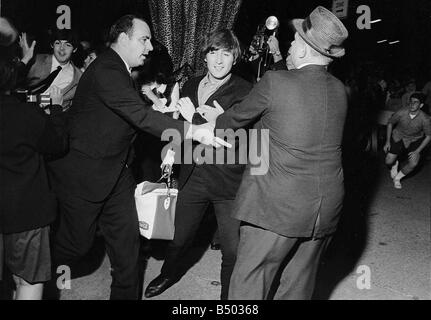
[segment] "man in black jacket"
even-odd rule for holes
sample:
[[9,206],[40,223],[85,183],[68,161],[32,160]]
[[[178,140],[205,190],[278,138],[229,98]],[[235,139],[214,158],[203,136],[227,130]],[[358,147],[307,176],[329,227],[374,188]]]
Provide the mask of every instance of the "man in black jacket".
[[105,240],[107,253],[110,259],[112,271],[111,299],[138,299],[139,278],[138,273],[139,230],[134,195],[135,183],[129,168],[132,157],[130,149],[138,128],[159,137],[166,128],[176,129],[183,136],[193,136],[199,138],[187,123],[173,119],[150,108],[146,108],[135,87],[129,69],[142,65],[146,56],[152,49],[150,28],[145,21],[132,15],[122,16],[111,28],[110,33],[111,48],[98,57],[88,68],[81,78],[74,97],[73,106],[70,110],[70,151],[66,157],[52,163],[52,182],[60,201],[60,220],[55,243],[54,257],[57,264],[69,265],[78,258],[84,256],[92,246],[95,236],[96,224],[98,224]]
[[[227,299],[230,278],[236,257],[236,250],[239,238],[239,221],[230,217],[231,209],[245,166],[237,161],[233,164],[218,163],[214,164],[201,163],[202,159],[193,158],[193,164],[182,164],[180,169],[179,184],[180,190],[177,202],[175,224],[175,235],[167,250],[165,260],[160,275],[149,284],[145,292],[146,298],[158,295],[177,282],[185,269],[183,257],[188,250],[193,240],[207,208],[212,204],[217,220],[222,254],[221,277],[221,299]],[[193,124],[199,124],[207,122],[205,115],[205,108],[215,109],[221,105],[227,110],[241,101],[251,89],[251,84],[231,73],[232,67],[240,56],[240,47],[237,39],[231,30],[224,29],[214,31],[206,36],[202,51],[204,55],[208,70],[207,74],[191,79],[184,84],[179,103],[181,107],[182,115]],[[184,150],[185,158],[194,150]],[[210,148],[204,151],[214,153]]]

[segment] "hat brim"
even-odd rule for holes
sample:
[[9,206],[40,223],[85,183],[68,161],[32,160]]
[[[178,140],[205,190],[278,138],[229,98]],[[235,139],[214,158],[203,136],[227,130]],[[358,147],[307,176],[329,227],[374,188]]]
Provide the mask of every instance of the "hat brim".
[[292,22],[293,27],[295,30],[301,37],[304,41],[314,49],[323,55],[324,55],[331,58],[339,58],[343,56],[344,56],[345,52],[344,48],[338,47],[335,48],[329,52],[326,51],[319,47],[319,45],[314,42],[304,31],[302,27],[302,26],[304,19],[293,19]]

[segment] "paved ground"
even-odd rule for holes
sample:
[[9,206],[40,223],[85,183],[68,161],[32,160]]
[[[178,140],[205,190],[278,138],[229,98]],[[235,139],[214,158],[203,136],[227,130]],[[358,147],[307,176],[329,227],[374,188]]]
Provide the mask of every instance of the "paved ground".
[[[371,300],[394,299],[409,300],[414,299],[427,300],[431,299],[431,278],[430,269],[431,261],[430,238],[431,190],[431,161],[426,161],[418,173],[403,181],[403,190],[393,189],[392,181],[382,163],[382,159],[366,156],[359,160],[357,166],[353,166],[345,170],[346,186],[346,198],[343,215],[337,232],[330,246],[320,269],[314,299],[346,300]],[[220,292],[219,277],[221,256],[219,251],[210,250],[207,246],[200,246],[193,250],[195,264],[180,281],[164,293],[149,300],[218,300]],[[60,299],[65,300],[108,299],[110,282],[109,262],[103,250],[103,244],[100,240],[89,256],[87,269],[71,280],[71,289],[61,291]],[[143,288],[158,274],[163,260],[164,241],[155,241],[143,263],[144,279]],[[209,243],[202,240],[209,235],[204,232],[200,243]],[[363,279],[369,273],[369,283]]]
[[[395,190],[387,172],[379,159],[363,159],[370,164],[357,171],[354,167],[347,175],[346,180],[351,179],[347,186],[348,192],[343,220],[321,267],[314,299],[351,300],[363,299],[370,300],[393,299],[431,299],[431,285],[430,264],[431,260],[430,239],[431,175],[431,162],[427,161],[418,173],[412,177],[404,180],[402,190]],[[218,300],[220,290],[219,281],[220,252],[203,247],[194,249],[198,258],[202,254],[200,259],[179,282],[164,293],[150,300]],[[107,299],[109,295],[109,262],[105,256],[100,266],[92,273],[72,280],[72,288],[61,292],[61,299]],[[158,241],[152,249],[152,254],[146,262],[144,288],[159,272],[163,259],[163,241]],[[369,273],[369,289],[364,278]]]

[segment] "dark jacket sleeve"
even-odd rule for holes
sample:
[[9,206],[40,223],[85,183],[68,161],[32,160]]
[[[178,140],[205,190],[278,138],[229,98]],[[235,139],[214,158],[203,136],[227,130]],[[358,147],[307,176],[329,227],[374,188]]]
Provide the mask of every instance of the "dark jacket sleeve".
[[25,88],[27,84],[27,75],[29,71],[31,60],[27,65],[22,62],[23,61],[18,61],[17,64],[17,82],[16,84],[17,88]]
[[[189,124],[173,119],[168,116],[156,111],[151,108],[145,108],[143,100],[139,96],[139,94],[130,83],[132,81],[127,73],[122,70],[122,66],[112,63],[97,71],[95,75],[96,89],[100,98],[108,108],[139,129],[160,137],[165,129],[172,128],[178,130],[183,137],[185,132],[189,129]],[[118,79],[114,82],[112,79]]]
[[272,71],[268,71],[262,78],[253,88],[247,96],[241,102],[234,105],[218,117],[216,123],[215,127],[224,129],[228,128],[235,129],[245,127],[253,122],[265,112],[268,105],[270,105],[271,99],[271,83],[272,79],[271,75]]

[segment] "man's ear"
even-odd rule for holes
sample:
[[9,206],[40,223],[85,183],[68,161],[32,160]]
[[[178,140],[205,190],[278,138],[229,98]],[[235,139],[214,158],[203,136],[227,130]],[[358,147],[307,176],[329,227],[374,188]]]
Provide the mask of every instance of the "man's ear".
[[309,46],[304,42],[302,42],[301,41],[299,50],[298,55],[300,58],[304,58],[307,54],[307,50],[311,50],[311,47],[307,47]]
[[78,48],[74,48],[72,52],[73,53],[75,53],[76,52]]
[[126,40],[126,37],[128,37],[126,33],[125,32],[121,32],[118,38],[119,41],[117,42],[122,43]]
[[424,105],[424,103],[421,103],[419,107],[420,110]]

